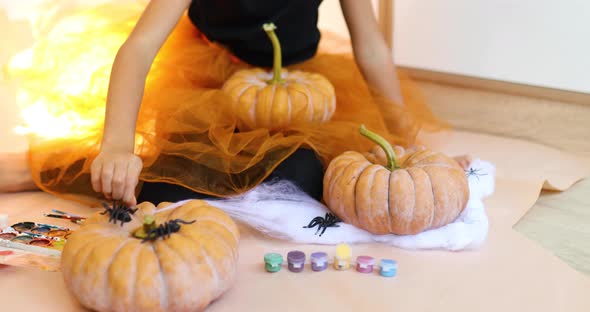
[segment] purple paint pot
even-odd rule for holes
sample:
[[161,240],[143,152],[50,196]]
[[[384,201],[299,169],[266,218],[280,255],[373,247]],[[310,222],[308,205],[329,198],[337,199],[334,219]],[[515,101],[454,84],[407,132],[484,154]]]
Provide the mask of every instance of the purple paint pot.
[[314,252],[316,253],[312,253],[310,257],[312,270],[318,272],[327,269],[328,265],[328,257],[327,253],[323,252]]
[[304,267],[305,259],[306,258],[304,253],[300,251],[290,251],[287,255],[288,267],[289,271],[297,273],[303,271]]
[[357,263],[356,270],[361,273],[370,273],[373,271],[373,267],[375,263],[375,261],[373,257],[367,256],[358,256],[356,262]]

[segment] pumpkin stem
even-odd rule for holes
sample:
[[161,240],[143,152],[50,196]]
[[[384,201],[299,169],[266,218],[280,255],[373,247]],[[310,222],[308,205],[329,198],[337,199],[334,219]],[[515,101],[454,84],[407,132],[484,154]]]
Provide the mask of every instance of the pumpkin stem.
[[391,171],[395,170],[400,168],[397,163],[395,153],[390,143],[382,137],[377,134],[366,129],[365,125],[360,125],[360,132],[361,134],[377,144],[383,149],[386,155],[387,161],[387,168]]
[[281,46],[278,38],[275,32],[276,27],[274,23],[266,23],[262,25],[265,32],[266,32],[271,41],[273,48],[274,61],[273,62],[273,78],[268,82],[270,84],[285,83],[281,76],[282,68],[282,57]]
[[154,215],[146,215],[144,218],[143,225],[141,228],[137,229],[134,233],[134,237],[143,239],[147,238],[147,233],[149,233],[151,229],[152,230],[157,228]]

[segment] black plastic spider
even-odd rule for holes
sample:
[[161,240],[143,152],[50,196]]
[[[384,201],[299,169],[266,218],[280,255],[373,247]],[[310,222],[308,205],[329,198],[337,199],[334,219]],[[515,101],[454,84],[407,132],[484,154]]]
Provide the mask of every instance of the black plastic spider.
[[174,219],[176,220],[171,220],[163,224],[161,224],[157,227],[149,230],[146,234],[146,238],[143,239],[143,242],[149,241],[153,241],[159,238],[159,237],[163,237],[164,239],[169,238],[171,233],[174,233],[179,231],[182,226],[178,223],[187,224],[191,224],[197,221],[195,220],[189,222],[179,219]]
[[328,227],[339,227],[338,223],[342,221],[335,215],[331,213],[326,213],[325,217],[318,216],[311,220],[311,221],[307,226],[303,226],[303,228],[312,228],[316,226],[318,226],[318,228],[315,234],[317,235],[320,232],[319,236],[322,236],[325,232]]
[[480,173],[478,172],[482,169],[476,169],[470,168],[466,173],[467,176],[475,176],[478,180],[479,182],[479,177],[487,175],[487,173]]
[[123,204],[117,201],[116,200],[111,208],[106,202],[102,204],[105,209],[106,210],[100,214],[104,215],[109,213],[109,222],[113,221],[112,222],[117,225],[117,221],[121,221],[121,227],[125,223],[132,221],[131,217],[138,209],[131,209],[127,207]]

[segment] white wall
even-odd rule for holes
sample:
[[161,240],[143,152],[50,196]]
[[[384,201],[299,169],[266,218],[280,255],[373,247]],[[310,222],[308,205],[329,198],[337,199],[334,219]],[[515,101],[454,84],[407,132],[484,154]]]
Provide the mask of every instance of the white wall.
[[590,93],[590,0],[468,0],[394,0],[394,49],[397,63],[406,66],[539,86]]
[[[399,65],[435,71],[579,92],[590,93],[590,0],[394,0],[394,49],[395,61]],[[321,10],[320,25],[348,37],[337,0],[324,0]]]

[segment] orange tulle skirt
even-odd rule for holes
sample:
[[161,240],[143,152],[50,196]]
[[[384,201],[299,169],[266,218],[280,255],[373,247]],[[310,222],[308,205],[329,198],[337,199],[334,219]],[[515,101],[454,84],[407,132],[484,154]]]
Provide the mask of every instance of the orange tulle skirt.
[[[299,148],[312,148],[326,166],[334,157],[347,150],[367,151],[373,144],[359,134],[359,126],[363,124],[395,144],[407,146],[415,143],[417,133],[421,130],[435,130],[447,126],[435,117],[410,79],[400,70],[399,75],[405,103],[401,106],[386,99],[369,88],[350,53],[335,53],[323,48],[310,60],[287,68],[319,73],[325,76],[334,86],[337,98],[336,112],[330,122],[288,129],[274,134],[264,129],[244,132],[236,131],[236,121],[228,96],[221,91],[222,85],[235,71],[251,67],[236,58],[223,47],[207,41],[185,16],[180,22],[157,56],[148,77],[137,125],[136,153],[143,159],[144,167],[140,177],[140,181],[165,182],[180,185],[201,193],[222,197],[246,191],[261,183],[281,162]],[[75,93],[65,96],[57,85],[60,76],[65,73],[64,67],[87,54],[89,49],[103,49],[99,39],[123,38],[131,31],[140,11],[128,12],[121,6],[117,9],[102,7],[77,11],[64,18],[100,18],[102,23],[95,22],[91,31],[80,31],[61,45],[48,39],[34,47],[35,61],[30,68],[13,70],[14,74],[30,80],[22,87],[31,95],[34,90],[54,114],[66,114],[85,131],[69,132],[59,137],[47,138],[40,133],[31,133],[29,158],[33,177],[39,187],[48,192],[67,198],[93,203],[103,197],[93,191],[90,182],[90,169],[92,161],[99,152],[108,82],[108,66],[116,54],[116,50],[99,52],[106,61],[104,66],[90,69],[91,73],[79,71],[80,76],[91,76],[89,84]],[[49,50],[65,53],[66,60],[62,64],[46,65]],[[83,45],[85,40],[94,40],[92,44]],[[87,50],[75,52],[82,46]],[[322,40],[329,40],[325,33]]]

